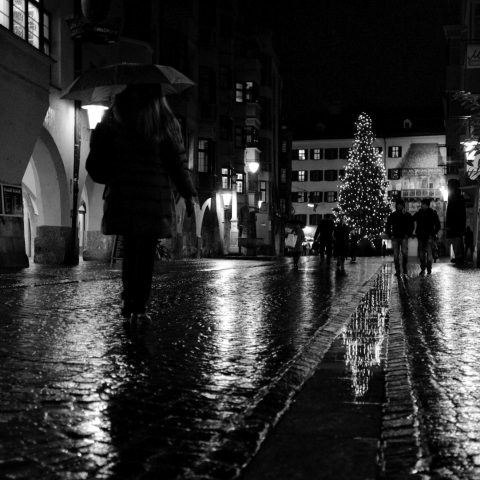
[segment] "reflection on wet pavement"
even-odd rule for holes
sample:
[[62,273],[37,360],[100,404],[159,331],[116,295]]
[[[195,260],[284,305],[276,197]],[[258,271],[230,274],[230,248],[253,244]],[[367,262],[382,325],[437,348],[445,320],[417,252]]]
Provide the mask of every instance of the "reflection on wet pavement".
[[[0,317],[2,322],[0,382],[0,424],[8,426],[0,450],[0,472],[13,479],[95,478],[99,479],[166,478],[232,478],[261,441],[270,422],[286,405],[264,401],[293,364],[301,360],[304,350],[320,327],[347,305],[353,289],[369,280],[379,265],[372,264],[358,265],[346,278],[336,279],[332,271],[318,267],[313,259],[295,272],[287,262],[258,262],[238,263],[208,262],[160,272],[154,278],[152,305],[153,323],[133,332],[124,329],[119,314],[120,282],[112,272],[94,273],[87,282],[66,273],[55,280],[54,271],[38,280],[38,276],[26,277],[15,284],[26,288],[5,288],[1,290]],[[365,318],[358,316],[344,334],[355,393],[360,394],[369,378],[368,366],[378,360],[384,317],[370,310],[373,296],[364,301]],[[368,358],[366,365],[359,365],[359,359]]]
[[413,370],[414,381],[421,407],[423,425],[430,453],[430,474],[432,479],[480,479],[480,351],[478,344],[480,333],[479,311],[480,285],[480,273],[477,269],[459,268],[449,264],[435,265],[432,277],[413,277],[400,288]]

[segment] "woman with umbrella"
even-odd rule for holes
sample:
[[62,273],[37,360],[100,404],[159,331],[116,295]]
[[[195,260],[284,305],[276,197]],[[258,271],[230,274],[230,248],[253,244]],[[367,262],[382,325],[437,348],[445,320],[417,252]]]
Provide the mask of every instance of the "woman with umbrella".
[[188,217],[193,213],[192,199],[196,194],[189,172],[179,125],[168,105],[160,84],[131,84],[114,97],[113,106],[92,133],[90,151],[85,168],[95,182],[106,184],[104,195],[104,213],[102,221],[102,230],[105,235],[123,235],[124,253],[122,272],[123,290],[122,294],[123,302],[122,314],[133,322],[150,320],[146,311],[151,289],[157,239],[171,237],[171,225],[174,214],[173,186],[185,200]]

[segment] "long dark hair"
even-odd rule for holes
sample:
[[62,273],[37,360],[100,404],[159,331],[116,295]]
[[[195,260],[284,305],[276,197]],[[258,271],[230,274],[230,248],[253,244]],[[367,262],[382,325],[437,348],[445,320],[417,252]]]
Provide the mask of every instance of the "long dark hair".
[[182,143],[182,138],[180,126],[168,103],[166,98],[162,93],[161,85],[142,84],[142,85],[130,84],[126,89],[116,96],[113,106],[114,115],[120,122],[135,130],[135,132],[146,139],[155,143],[159,143],[169,138],[176,143]]

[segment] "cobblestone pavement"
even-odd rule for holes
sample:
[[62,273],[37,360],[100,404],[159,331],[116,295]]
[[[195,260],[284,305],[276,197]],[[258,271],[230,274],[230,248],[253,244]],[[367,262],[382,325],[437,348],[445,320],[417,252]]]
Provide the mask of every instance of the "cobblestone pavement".
[[471,480],[480,478],[480,351],[479,347],[480,329],[480,271],[474,268],[458,267],[448,263],[435,264],[432,276],[418,276],[418,269],[412,270],[410,278],[397,283],[406,334],[412,381],[418,409],[423,456],[419,462],[421,478]]
[[382,264],[381,260],[363,260],[347,267],[347,275],[338,277],[314,257],[303,258],[299,271],[292,270],[291,258],[278,261],[246,260],[209,260],[161,263],[155,275],[152,299],[153,323],[133,332],[126,330],[119,315],[120,269],[85,264],[74,268],[54,269],[34,266],[21,272],[0,274],[0,318],[2,333],[0,340],[0,425],[3,434],[0,449],[0,477],[8,479],[104,479],[235,478],[257,450],[268,431],[286,409],[345,326]]

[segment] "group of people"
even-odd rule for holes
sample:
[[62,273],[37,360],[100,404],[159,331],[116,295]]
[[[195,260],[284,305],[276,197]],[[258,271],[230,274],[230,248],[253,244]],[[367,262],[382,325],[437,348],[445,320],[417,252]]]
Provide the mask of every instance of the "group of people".
[[[319,253],[321,264],[325,261],[329,264],[333,256],[337,262],[337,273],[345,273],[345,260],[350,254],[352,263],[356,262],[357,245],[359,238],[355,231],[351,231],[345,223],[343,215],[337,215],[337,222],[335,223],[332,215],[326,214],[324,218],[320,221],[315,233],[312,249]],[[294,268],[298,268],[298,263],[303,250],[302,246],[305,241],[305,236],[300,222],[295,222],[291,232],[296,236],[296,243],[292,250],[293,262]]]
[[[431,274],[437,246],[436,239],[441,226],[437,212],[430,207],[431,201],[428,197],[422,200],[420,209],[412,215],[405,208],[405,201],[401,198],[396,198],[395,209],[387,218],[385,233],[391,240],[395,270],[397,276],[408,274],[408,240],[414,236],[418,242],[418,257],[420,265],[420,275]],[[315,231],[313,249],[319,252],[321,264],[326,260],[329,264],[333,255],[337,262],[337,272],[345,274],[345,260],[350,254],[352,263],[356,262],[356,254],[358,246],[359,237],[355,231],[348,228],[341,213],[337,212],[335,223],[332,215],[326,214]],[[461,229],[455,228],[460,219],[458,215],[454,213],[446,223],[447,238],[451,239],[455,256],[454,263],[460,263],[473,252],[473,233],[469,227]],[[293,250],[294,265],[297,269],[302,250],[302,244],[305,238],[301,225],[297,224],[294,230],[298,240],[298,245]],[[457,237],[461,235],[459,231],[464,232],[461,242],[456,241]]]
[[421,208],[413,215],[406,211],[404,199],[398,198],[396,201],[395,211],[390,214],[387,220],[386,231],[391,240],[393,251],[393,255],[396,275],[407,274],[408,256],[408,242],[409,238],[415,235],[418,242],[418,254],[420,265],[420,274],[423,275],[432,273],[433,253],[435,238],[441,227],[437,212],[430,207],[431,200],[426,198],[421,201]]

